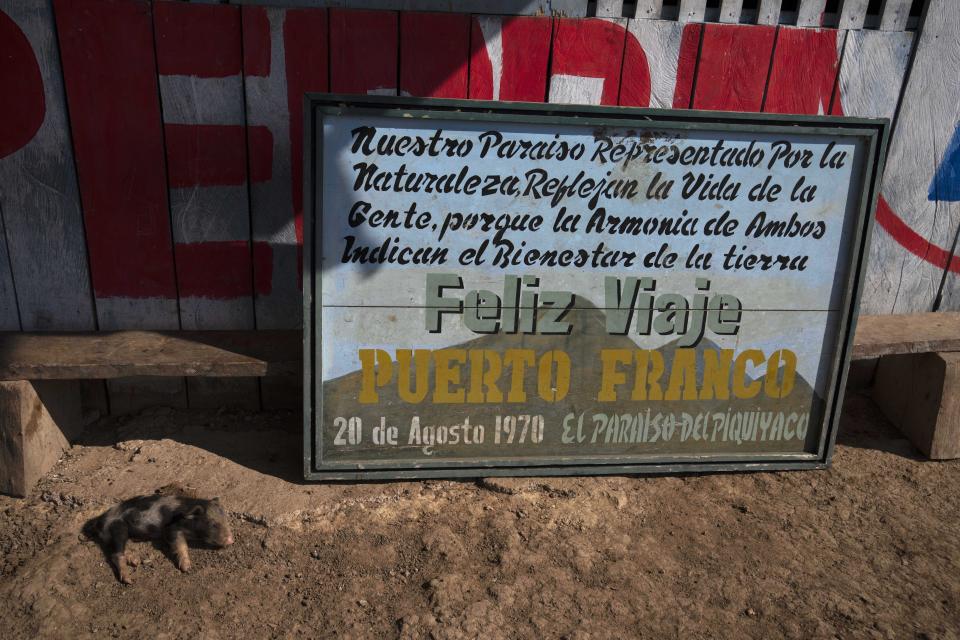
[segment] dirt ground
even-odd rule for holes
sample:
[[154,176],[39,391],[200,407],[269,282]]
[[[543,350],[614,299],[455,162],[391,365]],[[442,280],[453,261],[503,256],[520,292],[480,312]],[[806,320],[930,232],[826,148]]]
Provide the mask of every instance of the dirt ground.
[[[298,637],[359,638],[960,638],[960,462],[925,463],[862,395],[848,399],[834,463],[829,471],[688,476],[440,481],[364,484],[306,484],[298,480],[300,425],[297,414],[152,410],[136,416],[100,420],[26,501],[0,497],[0,628],[4,638],[248,638]],[[143,542],[128,547],[141,560],[130,587],[116,582],[98,547],[79,534],[83,522],[119,499],[148,492],[173,481],[220,499],[230,512],[237,542],[223,551],[193,549],[193,572],[182,575],[160,549]]]

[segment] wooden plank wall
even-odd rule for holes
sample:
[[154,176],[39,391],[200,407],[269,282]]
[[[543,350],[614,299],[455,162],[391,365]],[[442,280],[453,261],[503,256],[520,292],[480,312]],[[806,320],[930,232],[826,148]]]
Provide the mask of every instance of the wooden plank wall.
[[954,310],[960,308],[960,283],[957,279],[960,267],[955,255],[960,224],[960,154],[957,150],[960,137],[960,84],[957,71],[960,67],[960,4],[953,0],[930,0],[924,34],[915,53],[911,76],[905,86],[897,129],[891,144],[883,181],[883,201],[878,208],[877,221],[886,231],[871,248],[871,261],[885,266],[883,270],[872,269],[868,274],[865,293],[885,301],[880,312],[897,313],[936,308]]
[[[960,259],[954,257],[960,225],[960,133],[960,86],[946,70],[960,66],[960,2],[934,0],[907,79],[916,33],[906,30],[911,1],[885,0],[881,15],[869,16],[867,0],[843,0],[835,16],[825,17],[826,0],[799,0],[789,13],[775,0],[597,2],[596,17],[586,17],[586,2],[542,0],[538,5],[547,16],[499,16],[530,6],[523,2],[465,3],[462,13],[412,11],[430,2],[370,2],[363,5],[397,10],[318,8],[319,0],[287,0],[288,9],[248,0],[216,4],[144,0],[0,0],[0,84],[9,98],[0,101],[0,330],[298,328],[301,316],[302,208],[302,92],[308,91],[684,108],[887,117],[900,113],[885,175],[863,305],[868,314],[960,308]],[[153,402],[180,405],[294,406],[295,396],[252,380],[204,381],[119,381],[109,385],[115,411]]]

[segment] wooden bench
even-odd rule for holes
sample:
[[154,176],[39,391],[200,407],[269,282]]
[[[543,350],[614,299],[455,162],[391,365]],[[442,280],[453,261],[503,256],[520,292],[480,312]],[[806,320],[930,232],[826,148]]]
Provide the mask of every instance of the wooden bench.
[[0,492],[23,497],[55,463],[82,427],[82,419],[79,380],[128,378],[141,376],[212,377],[250,377],[298,375],[302,372],[302,333],[298,331],[207,331],[187,332],[121,331],[89,333],[0,333]]
[[960,457],[960,312],[938,312],[924,314],[865,316],[860,318],[854,341],[852,360],[878,359],[873,379],[872,396],[874,401],[889,419],[930,459],[948,459]]

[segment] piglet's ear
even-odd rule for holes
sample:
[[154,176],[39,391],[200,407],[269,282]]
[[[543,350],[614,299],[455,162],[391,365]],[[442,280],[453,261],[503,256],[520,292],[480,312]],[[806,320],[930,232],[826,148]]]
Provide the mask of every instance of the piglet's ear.
[[213,497],[211,501],[219,504],[219,497]]
[[199,516],[205,514],[205,507],[202,505],[197,505],[192,508],[189,513],[190,516]]

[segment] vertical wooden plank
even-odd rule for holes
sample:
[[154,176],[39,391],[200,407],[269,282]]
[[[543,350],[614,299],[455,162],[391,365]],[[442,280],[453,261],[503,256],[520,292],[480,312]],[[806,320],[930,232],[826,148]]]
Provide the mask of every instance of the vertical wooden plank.
[[737,24],[740,20],[742,10],[743,0],[722,0],[720,9],[719,22]]
[[[235,7],[178,3],[159,0],[153,3],[157,62],[165,136],[175,262],[180,302],[180,322],[183,329],[252,329],[254,325],[245,125],[242,78],[240,9]],[[259,409],[259,396],[256,379],[187,378],[188,396],[191,407],[240,406]]]
[[65,83],[87,237],[92,279],[101,329],[139,328],[174,329],[179,327],[164,161],[163,140],[149,3],[141,0],[107,3],[90,0],[54,0]]
[[30,3],[5,3],[0,15],[0,82],[4,96],[0,102],[0,199],[9,243],[2,269],[16,281],[17,302],[0,313],[0,324],[10,326],[11,310],[14,318],[18,307],[23,329],[31,331],[58,330],[94,330],[96,326],[81,208],[70,138],[52,7],[48,0]]
[[331,9],[329,14],[330,24],[330,86],[333,93],[342,93],[388,95],[397,95],[398,14],[394,12],[338,9]]
[[618,104],[622,62],[624,49],[627,23],[626,19],[584,18],[573,19],[561,18],[557,20],[552,47],[552,57],[549,98],[550,103],[594,104],[613,105]]
[[757,25],[771,25],[776,26],[779,22],[782,0],[760,0],[757,18]]
[[702,40],[703,24],[684,25],[681,41],[677,72],[677,81],[674,94],[673,107],[687,109],[692,107],[694,84]]
[[[915,34],[907,32],[886,32],[871,30],[847,31],[837,86],[830,114],[865,117],[894,118]],[[894,215],[885,199],[881,197],[871,240],[871,259],[868,263],[866,281],[871,283],[872,292],[890,287],[901,278],[900,273],[888,269],[897,269],[908,246],[912,246],[922,255],[928,255],[926,241]],[[861,306],[867,313],[886,313],[890,299],[888,292],[879,302],[868,296],[862,297]]]
[[[651,20],[631,20],[628,26],[628,36],[624,59],[619,103],[624,106],[649,106],[655,108],[690,108],[690,97],[702,24],[683,24],[673,21]],[[639,54],[634,52],[634,44],[639,48]]]
[[869,0],[842,0],[842,4],[840,14],[838,28],[842,30],[858,30],[863,28],[869,3]]
[[[296,286],[297,315],[302,316],[302,277],[303,211],[303,94],[310,91],[327,92],[329,88],[328,14],[326,10],[312,9],[288,10],[284,28],[284,54],[287,79],[287,107],[289,115],[291,182],[297,255]],[[297,324],[302,322],[299,318]]]
[[958,140],[957,126],[960,121],[960,85],[954,75],[944,70],[960,68],[960,4],[949,0],[931,0],[902,100],[882,183],[882,200],[877,211],[877,222],[887,233],[875,235],[870,254],[870,266],[865,281],[863,305],[867,313],[900,313],[932,310],[935,306],[942,280],[943,284],[941,309],[960,309],[960,263],[951,254],[960,224],[960,205],[955,194],[939,188],[937,177],[945,167],[956,167],[960,161],[953,146]]
[[298,254],[293,219],[289,134],[283,40],[283,23],[287,13],[283,9],[243,6],[241,10],[245,103],[248,132],[262,127],[270,133],[270,145],[254,148],[249,142],[247,152],[251,167],[256,164],[270,168],[261,180],[250,179],[251,234],[254,243],[253,262],[255,289],[255,320],[258,329],[297,328],[299,297],[296,289]]
[[780,28],[776,41],[763,112],[823,115],[830,111],[831,100],[837,78],[840,53],[842,49],[844,32],[830,29],[807,29],[785,26]]
[[[302,96],[305,91],[327,91],[329,86],[328,69],[328,15],[325,9],[290,9],[244,6],[241,15],[243,42],[243,62],[248,132],[248,156],[251,168],[250,191],[256,326],[260,329],[294,329],[300,327],[302,320],[301,270],[302,266]],[[261,400],[265,408],[295,408],[299,406],[298,377],[288,378],[266,378],[261,380]],[[254,145],[253,131],[269,132],[269,144]]]
[[832,102],[831,115],[846,115],[855,117],[894,118],[914,39],[914,32],[882,32],[873,30],[847,31],[835,94]]
[[623,17],[623,0],[597,0],[596,9],[596,17],[609,17],[614,18]]
[[181,324],[184,329],[253,329],[252,278],[250,264],[246,144],[244,124],[239,9],[223,6],[176,3],[163,0],[153,3],[160,90],[163,110],[173,235],[180,300]]
[[697,81],[693,98],[693,108],[711,110],[760,111],[773,49],[775,26],[706,24],[704,30],[697,72]]
[[0,331],[20,331],[21,329],[13,280],[7,248],[7,237],[5,232],[3,208],[0,202]]
[[552,19],[543,17],[525,17],[473,16],[471,23],[471,46],[469,70],[469,99],[542,102],[546,99],[547,76],[552,32]]
[[447,98],[466,98],[468,93],[468,81],[470,22],[470,15],[447,13],[425,13],[403,12],[400,17],[400,90],[402,95]]
[[662,17],[662,12],[663,0],[637,0],[635,15],[636,18],[641,19],[658,19]]
[[[53,0],[62,63],[99,328],[103,330],[131,328],[150,329],[179,329],[179,319],[168,204],[162,128],[150,5],[147,1],[102,2],[95,0]],[[183,378],[139,378],[109,382],[113,410],[131,410],[151,404],[186,405]]]
[[[328,91],[327,11],[323,9],[286,9],[244,6],[242,12],[244,82],[248,131],[269,131],[269,144],[254,145],[252,135],[248,141],[248,155],[251,168],[250,191],[256,326],[260,329],[291,329],[300,327],[302,312],[300,279],[302,236],[302,95],[304,91]],[[254,167],[263,168],[255,174]]]
[[797,16],[797,21],[796,26],[801,27],[820,27],[823,23],[823,17],[826,5],[826,0],[800,0]]
[[881,12],[881,16],[880,31],[903,31],[906,27],[909,17],[912,0],[885,0]]
[[678,21],[682,23],[693,22],[703,22],[705,16],[706,0],[680,0],[679,8]]

